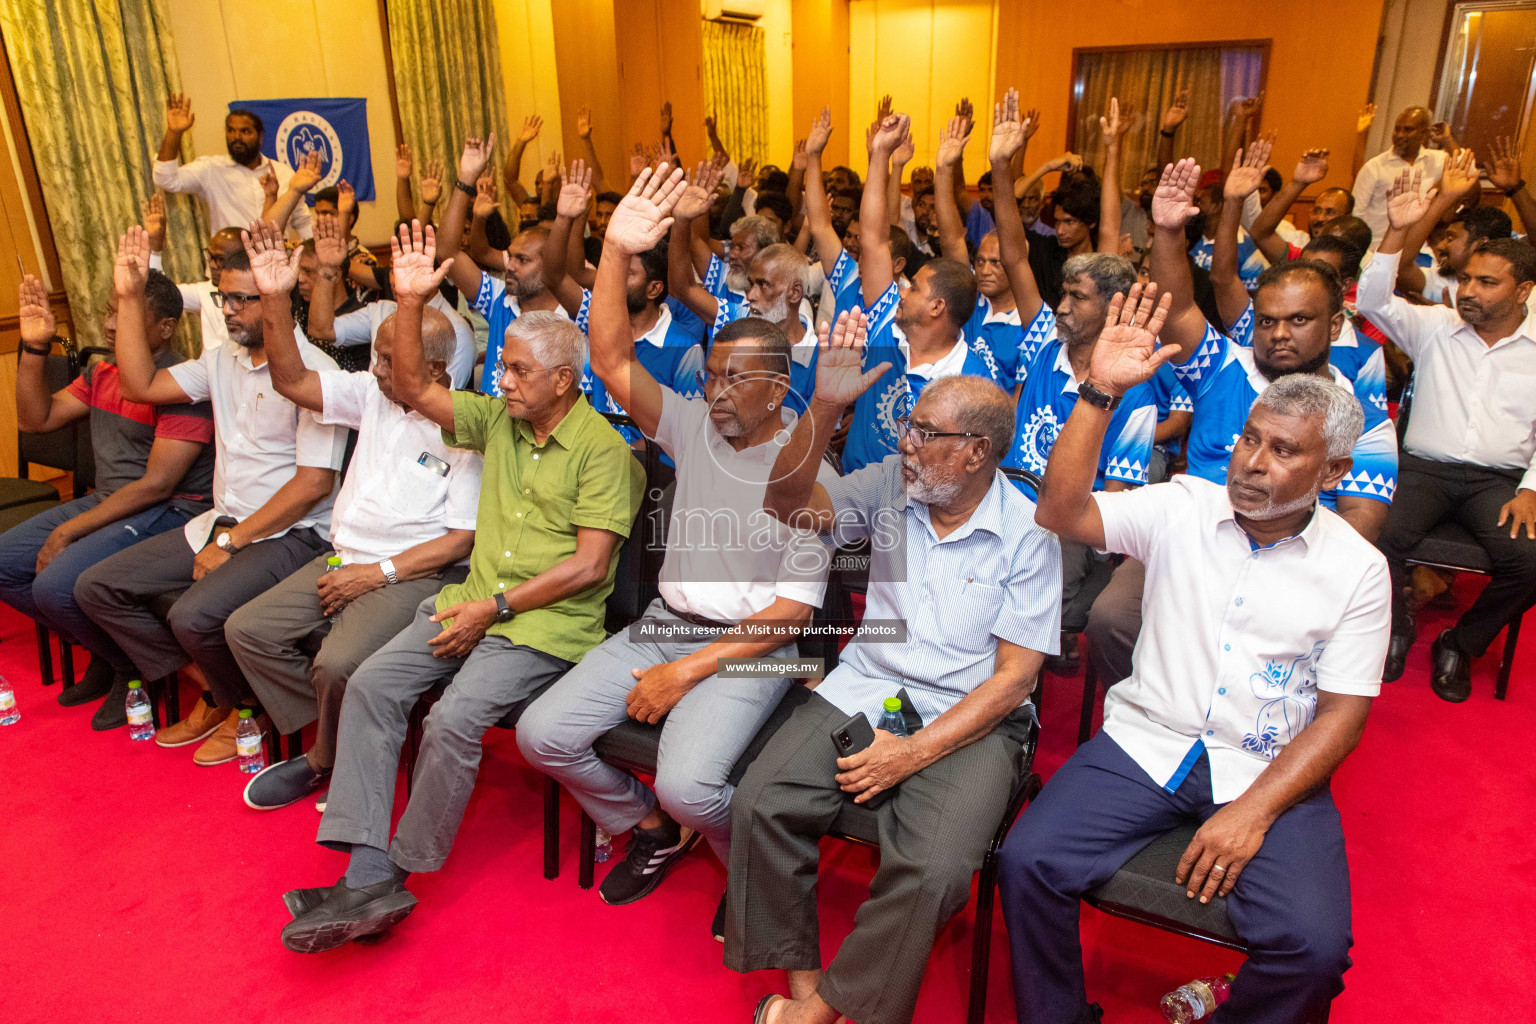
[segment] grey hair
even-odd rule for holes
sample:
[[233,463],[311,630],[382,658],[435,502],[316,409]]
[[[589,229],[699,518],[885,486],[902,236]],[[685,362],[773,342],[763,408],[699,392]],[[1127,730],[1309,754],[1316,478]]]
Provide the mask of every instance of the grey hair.
[[990,441],[989,458],[994,467],[1001,463],[1011,447],[1015,422],[1015,409],[1012,396],[985,378],[963,375],[944,378],[934,381],[923,389],[922,397],[941,403],[952,414],[958,431],[985,435]]
[[1068,258],[1063,269],[1063,281],[1069,281],[1084,276],[1093,282],[1099,296],[1107,301],[1117,292],[1128,295],[1131,287],[1137,282],[1138,276],[1134,265],[1127,259],[1121,256],[1107,253],[1085,253]]
[[[436,361],[448,363],[456,340],[451,323],[443,312],[433,307],[427,306],[422,309],[421,330],[422,359],[428,363]],[[393,332],[398,325],[398,313],[390,313],[380,324],[374,339],[388,327]]]
[[1365,421],[1364,411],[1357,398],[1349,391],[1323,378],[1309,374],[1291,374],[1280,378],[1263,391],[1254,403],[1254,407],[1263,406],[1279,415],[1308,417],[1321,416],[1328,459],[1349,456],[1360,437]]
[[758,215],[741,217],[731,225],[730,234],[732,239],[744,233],[752,235],[756,240],[760,249],[781,241],[778,228],[766,218]]
[[526,340],[541,365],[546,368],[569,367],[577,379],[581,378],[587,362],[588,352],[586,336],[571,320],[552,311],[532,311],[521,315],[509,325],[507,333]]
[[753,259],[763,261],[764,265],[783,273],[791,280],[799,282],[803,293],[810,291],[810,261],[805,255],[786,243],[776,242],[760,250]]

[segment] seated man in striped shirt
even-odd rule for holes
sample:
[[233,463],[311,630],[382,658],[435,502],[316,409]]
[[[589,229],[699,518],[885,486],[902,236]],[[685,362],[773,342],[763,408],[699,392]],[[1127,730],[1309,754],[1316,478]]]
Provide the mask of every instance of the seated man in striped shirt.
[[[843,316],[819,353],[815,397],[775,462],[764,505],[777,518],[844,543],[868,537],[872,548],[866,615],[838,665],[774,735],[746,773],[735,794],[725,930],[727,966],[739,971],[785,968],[792,998],[767,995],[758,1006],[757,1024],[833,1023],[840,1015],[869,1024],[910,1021],[934,936],[969,897],[971,882],[1004,809],[1034,710],[1028,703],[1045,654],[1056,651],[1060,609],[1060,560],[1056,538],[1034,524],[1034,505],[997,470],[1014,422],[1011,397],[990,381],[965,375],[930,382],[903,426],[899,452],[828,484],[816,482],[817,466],[843,410],[884,373],[884,364],[863,370],[864,320],[858,311]],[[815,887],[818,842],[849,800],[868,807],[876,797],[882,860],[854,929],[824,972],[817,926]],[[909,737],[877,730],[873,743],[841,759],[831,737],[859,714],[874,720],[890,698],[899,698]],[[904,628],[904,641],[883,643],[874,631],[883,626]]]

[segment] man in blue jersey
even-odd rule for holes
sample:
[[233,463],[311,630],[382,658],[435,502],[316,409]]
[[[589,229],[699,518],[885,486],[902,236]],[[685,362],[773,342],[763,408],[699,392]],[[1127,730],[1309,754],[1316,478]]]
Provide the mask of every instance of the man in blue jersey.
[[914,277],[910,288],[903,294],[895,279],[886,191],[889,186],[889,158],[908,130],[908,115],[893,114],[885,118],[871,139],[870,166],[859,219],[861,254],[860,267],[861,293],[868,312],[868,345],[864,356],[869,368],[884,362],[892,364],[875,385],[858,397],[842,458],[845,474],[896,453],[901,431],[896,421],[907,415],[929,381],[957,375],[975,375],[999,383],[997,365],[985,346],[968,344],[962,332],[977,303],[975,277],[964,263],[946,258],[930,260]]
[[[699,394],[698,374],[704,369],[704,351],[688,328],[677,321],[667,304],[667,257],[664,243],[651,249],[630,256],[625,279],[625,303],[637,360],[662,385],[686,397]],[[581,226],[590,202],[592,169],[575,160],[557,198],[557,217],[542,252],[543,278],[566,312],[586,334],[591,292],[582,288],[567,272],[571,263],[581,259]],[[594,376],[589,369],[583,374],[582,387],[598,412],[630,415],[615,399],[601,379]],[[632,442],[639,436],[629,427],[619,430]]]
[[[1194,405],[1194,420],[1187,446],[1188,474],[1219,483],[1226,479],[1228,461],[1255,399],[1277,378],[1303,373],[1322,377],[1353,391],[1365,411],[1364,428],[1352,454],[1352,465],[1337,487],[1324,492],[1319,501],[1349,522],[1365,539],[1374,541],[1385,520],[1397,484],[1397,438],[1385,410],[1384,373],[1379,357],[1366,365],[1352,381],[1329,363],[1330,344],[1343,327],[1342,291],[1336,274],[1326,264],[1298,259],[1268,269],[1260,277],[1254,300],[1253,348],[1245,348],[1209,325],[1194,303],[1183,237],[1183,225],[1199,211],[1193,201],[1200,170],[1193,160],[1187,158],[1165,170],[1153,203],[1154,234],[1151,255],[1151,277],[1172,299],[1171,309],[1160,335],[1161,344],[1180,349],[1170,363]],[[1144,566],[1128,558],[1095,603],[1087,623],[1091,651],[1106,686],[1129,675],[1131,651],[1140,628]]]

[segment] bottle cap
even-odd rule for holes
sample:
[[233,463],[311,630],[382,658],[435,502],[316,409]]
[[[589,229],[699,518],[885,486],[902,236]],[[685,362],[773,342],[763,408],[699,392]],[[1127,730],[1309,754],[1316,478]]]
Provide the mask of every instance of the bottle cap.
[[899,713],[902,711],[902,704],[899,697],[891,697],[884,700],[883,705],[885,711]]
[[327,561],[328,566],[338,567],[342,564],[342,560],[340,556],[334,555],[328,558]]
[[128,683],[129,690],[141,688],[142,684],[141,680],[133,680]]
[[248,708],[239,710],[238,717],[241,719],[248,719],[253,717],[253,710]]

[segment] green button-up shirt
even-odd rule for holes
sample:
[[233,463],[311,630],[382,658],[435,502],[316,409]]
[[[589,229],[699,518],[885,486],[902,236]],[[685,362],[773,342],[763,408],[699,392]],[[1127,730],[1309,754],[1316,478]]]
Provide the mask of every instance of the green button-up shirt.
[[[644,487],[644,472],[621,436],[582,397],[542,444],[536,443],[532,428],[525,420],[509,417],[502,399],[457,391],[453,393],[454,432],[443,431],[444,443],[485,454],[475,539],[467,582],[446,586],[436,599],[438,611],[458,602],[481,600],[510,590],[575,554],[578,528],[597,528],[628,538]],[[616,546],[604,583],[543,607],[520,612],[508,623],[492,623],[488,632],[574,663],[604,639],[605,602],[612,589],[619,550]]]

